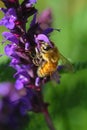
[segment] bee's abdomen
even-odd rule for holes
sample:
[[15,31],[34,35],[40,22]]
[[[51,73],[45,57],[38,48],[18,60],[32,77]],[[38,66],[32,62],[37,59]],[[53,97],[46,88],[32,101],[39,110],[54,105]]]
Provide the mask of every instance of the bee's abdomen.
[[37,71],[37,75],[40,77],[43,77],[51,75],[55,70],[56,72],[57,64],[58,63],[53,64],[55,63],[49,62],[47,63],[43,64],[45,65],[41,64],[43,65],[39,67]]

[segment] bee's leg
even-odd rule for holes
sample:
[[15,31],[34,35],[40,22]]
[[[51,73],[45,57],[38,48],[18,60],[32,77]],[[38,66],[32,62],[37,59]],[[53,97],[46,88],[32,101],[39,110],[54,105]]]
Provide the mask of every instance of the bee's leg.
[[34,65],[39,66],[39,62],[38,59],[34,58],[32,59],[34,60],[32,60],[34,64]]

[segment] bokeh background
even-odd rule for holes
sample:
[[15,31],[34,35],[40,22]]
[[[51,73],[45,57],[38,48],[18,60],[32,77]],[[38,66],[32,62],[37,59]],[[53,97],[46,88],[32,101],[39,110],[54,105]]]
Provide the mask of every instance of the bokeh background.
[[[82,69],[72,74],[61,74],[61,83],[59,84],[53,83],[51,82],[46,84],[43,91],[45,100],[46,101],[50,103],[49,109],[53,122],[55,126],[56,130],[87,130],[87,79],[87,69]],[[56,32],[56,31],[52,33],[51,38],[59,49],[62,54],[73,62],[76,63],[83,62],[87,62],[87,0],[42,0],[44,1],[38,0],[36,7],[38,8],[39,12],[41,12],[45,9],[50,8],[52,9],[53,17],[53,27],[56,28],[60,28],[62,32]],[[48,130],[46,123],[44,119],[44,116],[41,114],[30,113],[30,119],[29,123],[25,128],[25,130],[30,130],[28,129],[35,130]],[[12,81],[15,79],[12,79],[12,74],[14,73],[10,67],[10,70],[7,64],[6,64],[8,60],[6,56],[5,56],[1,58],[0,59],[0,82],[3,81]],[[1,52],[2,54],[4,45],[0,45],[0,54]],[[0,33],[6,28],[4,28],[0,27]],[[2,42],[2,38],[0,34],[0,42],[1,40]],[[0,6],[3,6],[2,3]],[[2,17],[1,13],[0,17]]]

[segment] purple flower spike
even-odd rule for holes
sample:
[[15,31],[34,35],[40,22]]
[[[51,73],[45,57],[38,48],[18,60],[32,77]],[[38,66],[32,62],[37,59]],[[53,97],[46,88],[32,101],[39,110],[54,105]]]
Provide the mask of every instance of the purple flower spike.
[[[4,10],[3,9],[2,10],[5,13],[5,16],[4,16],[5,17],[0,20],[0,25],[2,25],[5,26],[6,28],[8,28],[8,29],[13,29],[15,27],[15,22],[17,18],[16,16],[15,10],[13,8],[11,8],[6,12],[5,8]],[[6,12],[6,13],[5,12]]]
[[[45,10],[37,19],[37,10],[33,5],[38,1],[36,0],[21,0],[23,1],[15,0],[1,0],[7,8],[0,8],[0,12],[1,10],[5,16],[0,20],[0,24],[1,26],[5,26],[9,31],[10,32],[3,32],[2,35],[4,39],[3,43],[8,40],[9,42],[4,48],[5,53],[10,59],[11,60],[9,65],[16,71],[14,75],[13,74],[13,78],[15,78],[15,82],[13,85],[12,83],[0,84],[0,122],[4,122],[4,124],[9,124],[9,126],[16,123],[18,120],[19,115],[25,116],[23,115],[27,114],[27,111],[40,112],[44,113],[46,119],[49,126],[51,130],[54,130],[53,126],[50,119],[47,109],[49,103],[45,103],[43,97],[42,86],[46,83],[51,80],[51,78],[59,82],[60,76],[56,72],[56,76],[55,74],[58,62],[59,59],[55,56],[58,56],[58,51],[54,43],[50,40],[49,35],[52,31],[57,30],[59,29],[55,29],[51,28],[52,20],[52,13],[50,9]],[[28,19],[32,19],[29,17],[32,16],[33,18],[30,23],[28,28]],[[14,118],[16,113],[18,119]],[[4,110],[6,110],[7,114],[4,114]],[[53,67],[52,72],[50,68],[50,67]],[[45,71],[45,70],[49,71],[49,73]],[[9,129],[10,130],[13,128]],[[18,129],[13,129],[16,130]],[[46,70],[45,69],[46,66]]]
[[[8,128],[10,130],[12,129],[17,130],[18,125],[19,127],[19,123],[21,119],[21,118],[25,118],[24,116],[26,115],[21,115],[20,109],[22,109],[24,105],[20,105],[20,104],[24,104],[24,102],[25,101],[21,100],[24,96],[26,100],[27,97],[26,96],[27,92],[26,94],[26,89],[16,90],[14,86],[16,84],[13,84],[9,82],[2,82],[4,83],[0,83],[0,130],[4,130],[5,129],[1,129],[6,127],[2,127],[4,126],[8,126],[6,128],[5,130],[7,129]],[[27,111],[28,109],[30,104],[27,104],[26,109]]]

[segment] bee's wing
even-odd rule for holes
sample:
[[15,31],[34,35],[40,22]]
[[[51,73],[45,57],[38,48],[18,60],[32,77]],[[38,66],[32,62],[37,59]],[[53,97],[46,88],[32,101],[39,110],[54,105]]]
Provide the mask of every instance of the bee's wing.
[[60,76],[57,70],[50,76],[50,77],[52,81],[55,81],[56,83],[60,83]]
[[73,72],[74,70],[74,68],[71,62],[60,53],[60,62],[59,60],[60,66],[62,65],[63,70],[66,72]]
[[60,83],[60,73],[61,71],[66,72],[73,72],[74,70],[72,63],[66,58],[61,54],[60,55],[60,61],[59,62],[60,66],[59,64],[57,69],[50,77],[52,81],[57,81],[55,82]]

